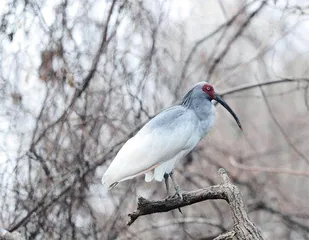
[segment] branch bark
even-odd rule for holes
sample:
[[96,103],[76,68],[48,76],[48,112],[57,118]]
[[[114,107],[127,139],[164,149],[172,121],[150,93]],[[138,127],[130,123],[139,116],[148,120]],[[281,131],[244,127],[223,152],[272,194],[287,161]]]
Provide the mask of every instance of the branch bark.
[[219,235],[215,240],[224,239],[251,240],[263,240],[261,233],[257,227],[250,220],[246,212],[243,200],[240,192],[237,186],[233,185],[224,169],[219,169],[219,174],[223,180],[221,184],[189,192],[183,192],[183,201],[177,196],[158,201],[150,201],[139,196],[137,210],[128,215],[130,219],[128,223],[129,227],[137,218],[141,216],[155,213],[164,212],[179,208],[199,202],[208,200],[221,199],[225,200],[229,205],[232,213],[232,217],[234,224],[233,228],[229,232]]

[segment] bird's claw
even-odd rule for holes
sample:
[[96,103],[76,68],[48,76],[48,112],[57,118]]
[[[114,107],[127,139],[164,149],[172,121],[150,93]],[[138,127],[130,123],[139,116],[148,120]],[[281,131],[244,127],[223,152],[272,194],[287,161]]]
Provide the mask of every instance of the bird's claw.
[[175,198],[176,196],[180,196],[176,193],[172,195],[169,195],[165,198],[168,200]]
[[[183,200],[183,196],[179,186],[178,185],[176,186],[175,187],[176,192],[174,196],[178,195],[178,196],[182,202]],[[179,212],[182,214],[183,214],[181,208],[178,208]]]
[[177,192],[173,195],[170,195],[166,197],[166,200],[168,200],[172,199],[176,197],[179,197],[181,201],[183,200],[183,196],[180,190],[180,189],[175,191]]
[[182,202],[183,198],[182,192],[179,186],[175,186],[176,194],[174,195],[178,195]]
[[182,208],[178,208],[179,212],[182,214],[183,214],[182,210],[180,209]]
[[175,197],[175,193],[174,195],[168,195],[166,198],[166,200],[169,200]]

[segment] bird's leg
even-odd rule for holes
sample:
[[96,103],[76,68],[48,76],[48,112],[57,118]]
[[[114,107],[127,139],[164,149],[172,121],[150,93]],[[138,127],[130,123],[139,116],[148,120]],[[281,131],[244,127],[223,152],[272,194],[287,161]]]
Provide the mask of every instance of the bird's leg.
[[[176,188],[174,179],[172,177],[173,172],[172,172],[168,174],[166,173],[164,174],[165,182],[167,190],[168,197],[169,199],[169,190],[168,177],[171,177],[172,181],[176,191],[176,194],[180,196],[180,197],[182,201],[182,195],[181,195],[179,186],[177,184],[177,188]],[[181,209],[179,207],[178,209],[181,214],[183,214]]]
[[169,197],[169,181],[168,183],[169,174],[165,173],[164,176],[166,189],[167,191],[167,197]]
[[174,188],[176,192],[176,194],[181,198],[179,199],[183,200],[183,197],[179,186],[175,181],[173,176],[173,172],[172,172],[169,174],[171,179],[174,186]]

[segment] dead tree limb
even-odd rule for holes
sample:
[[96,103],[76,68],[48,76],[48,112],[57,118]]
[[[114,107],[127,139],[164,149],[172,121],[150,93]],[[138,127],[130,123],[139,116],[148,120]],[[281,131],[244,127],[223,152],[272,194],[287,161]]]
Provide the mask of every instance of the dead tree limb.
[[238,187],[232,184],[227,174],[223,168],[219,169],[219,173],[223,181],[221,184],[189,192],[183,192],[183,201],[177,196],[159,201],[150,201],[139,196],[137,210],[128,215],[130,219],[127,224],[130,225],[139,217],[145,215],[162,212],[166,212],[175,209],[179,208],[199,202],[208,200],[221,199],[226,200],[230,207],[234,224],[232,230],[219,236],[215,240],[223,239],[252,240],[262,240],[263,238],[259,230],[250,220],[246,212],[242,197]]

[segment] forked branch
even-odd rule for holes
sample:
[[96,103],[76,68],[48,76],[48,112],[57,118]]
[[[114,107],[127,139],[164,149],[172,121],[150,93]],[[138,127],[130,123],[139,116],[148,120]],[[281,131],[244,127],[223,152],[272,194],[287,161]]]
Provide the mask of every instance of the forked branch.
[[209,200],[220,199],[226,200],[230,207],[234,224],[232,230],[217,237],[216,240],[223,239],[231,239],[254,240],[262,240],[263,238],[259,230],[250,220],[246,212],[242,197],[238,188],[238,187],[232,184],[227,174],[223,168],[219,169],[219,173],[222,179],[222,183],[219,185],[212,186],[205,188],[183,193],[183,201],[177,196],[159,201],[150,201],[139,196],[137,210],[128,215],[130,219],[127,225],[131,225],[138,217],[145,215],[162,212],[165,212],[203,201]]

